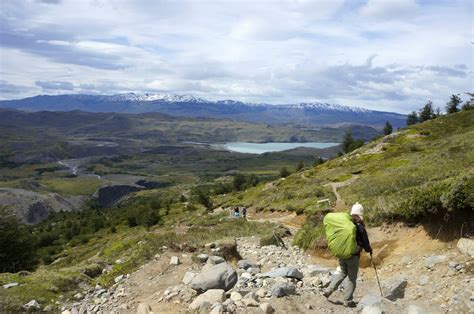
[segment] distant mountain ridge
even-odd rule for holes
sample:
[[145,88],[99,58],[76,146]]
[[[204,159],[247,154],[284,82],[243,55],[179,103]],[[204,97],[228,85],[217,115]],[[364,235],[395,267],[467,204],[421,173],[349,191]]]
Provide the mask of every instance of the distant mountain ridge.
[[151,112],[158,112],[176,116],[222,118],[226,118],[240,121],[278,124],[331,125],[345,123],[369,125],[380,129],[388,120],[395,128],[405,126],[406,116],[398,113],[371,110],[359,107],[354,107],[316,102],[278,105],[246,103],[233,100],[221,100],[213,101],[195,97],[191,95],[153,94],[148,93],[142,94],[126,93],[114,95],[95,95],[75,94],[57,95],[53,96],[45,95],[36,96],[18,100],[10,100],[0,101],[0,107],[32,111],[65,111],[80,110],[88,112],[144,113]]

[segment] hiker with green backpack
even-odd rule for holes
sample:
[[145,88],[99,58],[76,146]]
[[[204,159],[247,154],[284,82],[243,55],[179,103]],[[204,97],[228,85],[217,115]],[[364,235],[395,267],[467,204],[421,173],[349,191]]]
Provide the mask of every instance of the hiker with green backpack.
[[324,226],[329,249],[339,260],[340,272],[334,276],[328,288],[324,291],[323,295],[327,298],[335,291],[346,277],[349,278],[347,286],[345,288],[343,306],[353,306],[353,294],[356,287],[356,283],[359,266],[360,253],[363,249],[372,256],[372,251],[363,219],[363,206],[357,203],[352,206],[350,215],[347,213],[330,213],[326,215],[323,221]]

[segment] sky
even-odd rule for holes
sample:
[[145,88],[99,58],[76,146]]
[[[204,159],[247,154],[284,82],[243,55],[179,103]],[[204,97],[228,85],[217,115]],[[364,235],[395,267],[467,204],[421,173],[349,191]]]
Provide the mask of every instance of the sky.
[[232,99],[247,102],[278,104],[306,102],[322,102],[406,113],[421,107],[429,100],[443,109],[451,94],[460,94],[466,100],[465,92],[473,92],[473,9],[471,0],[318,0],[200,0],[153,1],[149,0],[0,0],[0,99],[17,99],[40,94],[116,94],[125,92],[187,94],[210,100]]

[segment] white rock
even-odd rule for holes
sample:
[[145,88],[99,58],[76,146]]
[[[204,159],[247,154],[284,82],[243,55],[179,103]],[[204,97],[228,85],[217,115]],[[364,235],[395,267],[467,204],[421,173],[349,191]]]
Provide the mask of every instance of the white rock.
[[207,302],[211,304],[225,301],[225,291],[221,289],[212,289],[208,290],[204,293],[200,295],[195,299],[193,301],[189,306],[189,311],[194,311],[200,308],[201,305]]
[[183,283],[186,284],[190,284],[192,280],[196,277],[197,274],[193,272],[189,271],[187,272],[186,272],[182,280]]
[[214,304],[210,313],[211,314],[220,314],[224,313],[224,309],[225,309],[223,305],[221,304],[216,304],[215,306]]
[[458,250],[462,253],[467,255],[471,257],[474,257],[474,240],[469,238],[462,238],[458,240],[457,245]]
[[425,314],[426,312],[421,308],[416,305],[410,305],[408,308],[407,313],[410,314]]
[[231,292],[230,296],[230,300],[231,299],[234,301],[238,301],[242,299],[242,295],[238,292],[233,292],[235,291]]
[[175,265],[175,266],[180,264],[180,262],[179,257],[175,256],[172,256],[170,260],[170,264],[169,262],[170,265]]
[[115,276],[114,282],[117,283],[123,280],[125,277],[124,275],[120,275],[116,277]]
[[11,283],[3,285],[3,288],[8,289],[14,287],[19,286],[19,283],[15,282],[14,282],[12,283]]
[[270,303],[266,302],[261,304],[260,303],[260,308],[263,312],[265,314],[271,314],[275,312],[275,311]]
[[22,306],[26,309],[40,309],[40,307],[39,303],[35,300],[31,300],[31,301],[27,303],[24,305]]
[[379,307],[375,306],[367,306],[363,308],[362,313],[363,314],[382,314],[383,312]]

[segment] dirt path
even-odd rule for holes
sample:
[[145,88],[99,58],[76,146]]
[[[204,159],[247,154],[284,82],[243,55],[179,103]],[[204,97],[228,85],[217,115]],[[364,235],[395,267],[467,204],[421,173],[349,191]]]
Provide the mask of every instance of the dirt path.
[[333,205],[333,210],[337,212],[338,211],[342,211],[347,210],[347,205],[338,192],[337,189],[343,187],[347,186],[351,184],[358,179],[358,175],[353,175],[351,178],[345,181],[341,182],[332,182],[325,185],[326,186],[331,186],[332,188],[333,194],[334,194],[336,198],[336,202],[334,206]]

